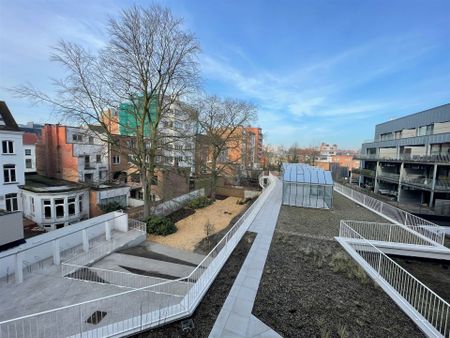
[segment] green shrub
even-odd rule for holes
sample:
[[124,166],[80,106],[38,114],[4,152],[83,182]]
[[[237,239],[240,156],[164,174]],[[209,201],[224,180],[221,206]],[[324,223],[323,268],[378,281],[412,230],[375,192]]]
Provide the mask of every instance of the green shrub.
[[100,209],[104,212],[107,213],[119,210],[123,208],[121,204],[118,202],[111,202],[106,204],[100,205],[99,204]]
[[147,226],[147,232],[150,234],[165,236],[176,232],[177,228],[175,224],[169,218],[156,216],[151,216],[146,220]]
[[198,209],[203,208],[212,204],[213,203],[212,199],[209,198],[205,196],[200,196],[188,202],[186,206],[189,208],[196,209]]

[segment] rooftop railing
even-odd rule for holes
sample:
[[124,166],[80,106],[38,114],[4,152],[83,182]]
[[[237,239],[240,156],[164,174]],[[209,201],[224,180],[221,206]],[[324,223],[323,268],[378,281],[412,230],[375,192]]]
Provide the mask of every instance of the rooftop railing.
[[389,156],[391,155],[369,154],[359,154],[354,156],[355,159],[364,160],[374,160],[397,161],[419,162],[444,163],[450,163],[450,156],[445,154],[439,155],[440,154],[434,155],[419,155],[403,154],[396,156],[397,155]]
[[413,230],[420,235],[435,244],[439,245],[443,245],[445,237],[445,233],[436,224],[388,204],[371,197],[367,195],[350,188],[350,187],[335,183],[334,186],[334,190],[362,205],[392,222],[396,224],[404,226]]
[[426,334],[431,337],[450,337],[450,304],[430,289],[380,250],[355,229],[362,230],[365,234],[368,230],[358,224],[342,221],[340,223],[339,238],[344,239],[346,243],[344,247],[355,260],[363,267],[365,271],[375,279],[378,283]]
[[[29,337],[90,337],[123,336],[161,325],[191,315],[197,306],[234,249],[267,199],[273,188],[277,179],[271,174],[268,179],[269,185],[195,269],[186,277],[138,288],[76,304],[0,322],[0,337],[10,338]],[[121,280],[122,284],[129,283]]]

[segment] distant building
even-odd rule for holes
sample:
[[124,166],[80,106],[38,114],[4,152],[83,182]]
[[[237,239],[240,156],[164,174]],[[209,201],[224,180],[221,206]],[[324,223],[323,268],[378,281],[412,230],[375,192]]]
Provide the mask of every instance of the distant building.
[[26,180],[24,185],[20,186],[23,204],[23,213],[25,217],[31,220],[41,227],[48,231],[58,229],[80,221],[89,218],[89,187],[84,185],[64,180],[45,177],[38,175],[27,175]]
[[437,214],[450,214],[450,104],[447,104],[376,125],[374,141],[362,144],[361,154],[356,157],[361,160],[360,169],[353,172],[358,175],[360,184],[371,189],[376,193],[393,196],[399,202],[417,205],[425,205],[434,209]]
[[42,166],[38,167],[38,172],[43,175],[55,178],[62,179],[74,182],[99,183],[103,182],[109,179],[108,168],[108,149],[104,142],[98,139],[94,133],[85,128],[46,124],[42,130],[42,141],[39,147],[39,156],[46,159],[42,162]]
[[25,167],[23,140],[23,132],[21,131],[4,101],[0,101],[0,144],[1,148],[0,159],[0,166],[1,170],[0,181],[0,210],[13,211],[22,210],[21,202],[18,196],[18,186],[24,183],[25,178],[24,173]]
[[37,167],[36,160],[37,162],[36,153],[36,146],[39,142],[38,134],[26,132],[23,135],[24,156],[25,164],[25,173],[34,173],[37,171]]
[[321,143],[319,150],[319,160],[321,161],[332,162],[332,157],[336,155],[338,147],[336,144],[332,144],[332,145],[325,143]]
[[0,246],[0,252],[11,248],[21,244],[25,243],[24,236],[24,229],[22,219],[22,214],[20,211],[10,212],[0,210],[0,223],[1,227]]

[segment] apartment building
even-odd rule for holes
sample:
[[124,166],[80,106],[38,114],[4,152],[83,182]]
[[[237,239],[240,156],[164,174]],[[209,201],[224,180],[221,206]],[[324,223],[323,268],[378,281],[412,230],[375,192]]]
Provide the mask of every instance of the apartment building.
[[321,161],[332,162],[332,157],[335,156],[336,156],[338,147],[337,144],[333,144],[321,143],[320,147],[319,148],[319,160]]
[[375,135],[373,141],[362,144],[361,154],[356,156],[361,162],[360,169],[352,171],[354,175],[359,175],[359,184],[372,189],[376,193],[393,196],[398,202],[427,206],[435,210],[437,214],[445,213],[450,202],[450,103],[379,124],[375,128]]
[[38,156],[46,160],[39,166],[38,171],[42,175],[74,182],[99,183],[108,180],[108,149],[106,144],[87,128],[59,125],[46,124],[42,130],[42,141],[39,147]]
[[24,183],[25,178],[24,173],[25,162],[24,158],[23,135],[9,109],[4,101],[0,101],[0,166],[1,170],[0,181],[0,210],[5,210],[10,212],[22,210],[22,205],[18,193],[18,186]]

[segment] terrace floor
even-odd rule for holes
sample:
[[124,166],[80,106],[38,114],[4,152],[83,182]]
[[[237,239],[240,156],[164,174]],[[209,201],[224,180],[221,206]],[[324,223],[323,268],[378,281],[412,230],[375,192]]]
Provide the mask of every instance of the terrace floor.
[[[106,296],[124,291],[124,288],[106,284],[89,283],[78,280],[64,278],[61,274],[61,266],[52,264],[51,258],[30,267],[31,272],[24,268],[24,280],[21,284],[16,284],[13,277],[0,279],[0,302],[1,306],[0,317],[0,321],[2,321],[35,313],[70,305]],[[136,231],[121,232],[113,231],[112,238],[118,246],[122,246],[129,242],[133,241],[142,234]],[[100,236],[90,241],[91,248],[110,243],[105,240],[104,236]],[[82,245],[70,250],[72,255],[78,253],[83,253]],[[62,262],[69,258],[63,254],[61,258]]]

